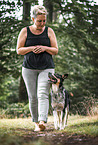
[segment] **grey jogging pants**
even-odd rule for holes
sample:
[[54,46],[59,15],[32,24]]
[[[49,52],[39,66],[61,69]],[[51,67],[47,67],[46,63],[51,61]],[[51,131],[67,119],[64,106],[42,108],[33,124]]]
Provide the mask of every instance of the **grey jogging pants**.
[[37,70],[28,69],[23,67],[22,68],[22,74],[27,90],[29,101],[29,107],[33,123],[34,122],[43,121],[47,122],[48,113],[49,107],[49,94],[50,84],[48,82],[48,72],[54,73],[54,69]]

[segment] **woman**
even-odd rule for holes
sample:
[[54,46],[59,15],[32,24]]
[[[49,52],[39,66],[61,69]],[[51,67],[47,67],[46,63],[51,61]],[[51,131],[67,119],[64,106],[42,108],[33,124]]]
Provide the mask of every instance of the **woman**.
[[54,65],[52,57],[52,55],[56,55],[58,53],[58,49],[56,37],[54,31],[49,27],[47,27],[45,26],[46,22],[46,18],[47,12],[44,6],[35,5],[32,12],[32,20],[34,23],[33,25],[23,28],[20,33],[18,37],[17,46],[17,54],[22,55],[24,55],[24,58],[22,68],[22,75],[27,89],[29,100],[29,104],[30,112],[32,117],[32,121],[35,122],[35,131],[41,131],[45,129],[45,124],[47,121],[49,105],[49,101],[48,99],[50,86],[48,82],[48,72],[54,73]]

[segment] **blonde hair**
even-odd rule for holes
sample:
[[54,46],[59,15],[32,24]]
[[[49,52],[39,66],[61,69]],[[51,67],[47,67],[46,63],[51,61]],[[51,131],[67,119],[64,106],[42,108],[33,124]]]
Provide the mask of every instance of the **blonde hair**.
[[38,16],[36,15],[47,15],[47,11],[45,7],[44,6],[36,5],[33,7],[32,13],[32,17],[35,18]]

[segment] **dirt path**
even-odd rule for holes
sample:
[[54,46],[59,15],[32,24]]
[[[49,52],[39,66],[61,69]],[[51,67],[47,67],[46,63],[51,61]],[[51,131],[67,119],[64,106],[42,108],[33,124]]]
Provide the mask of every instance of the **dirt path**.
[[69,144],[76,145],[98,145],[98,137],[91,137],[84,135],[79,135],[75,134],[71,135],[70,136],[65,133],[55,133],[45,132],[41,132],[39,133],[35,133],[33,134],[32,132],[33,137],[31,136],[27,136],[23,139],[27,142],[29,141],[33,143],[34,141],[34,145],[36,145],[39,143],[37,142],[41,142],[43,143],[39,145],[46,145],[46,143],[48,143],[47,145],[71,145]]
[[[45,144],[50,145],[97,145],[98,143],[98,137],[92,137],[85,135],[81,135],[75,134],[69,135],[65,132],[61,131],[57,131],[53,129],[55,128],[51,125],[49,125],[45,131],[40,132],[36,132],[32,131],[32,133],[30,133],[24,137],[25,142],[31,141],[31,142],[35,144],[33,145],[38,145],[40,142],[40,145],[47,145]],[[26,130],[27,132],[29,131],[27,130]]]

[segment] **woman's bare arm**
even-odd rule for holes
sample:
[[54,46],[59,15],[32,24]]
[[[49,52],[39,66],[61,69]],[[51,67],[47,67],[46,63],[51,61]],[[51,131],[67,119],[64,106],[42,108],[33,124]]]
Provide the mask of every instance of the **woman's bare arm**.
[[21,55],[25,55],[25,54],[30,52],[34,50],[32,49],[36,48],[34,46],[24,47],[26,41],[27,35],[27,28],[26,27],[22,29],[18,37],[17,45],[16,50],[17,50],[17,54]]

